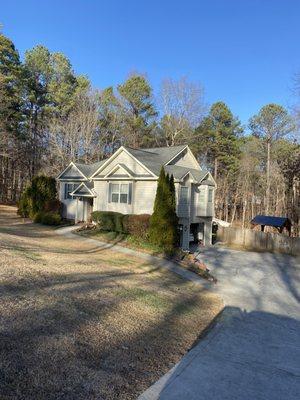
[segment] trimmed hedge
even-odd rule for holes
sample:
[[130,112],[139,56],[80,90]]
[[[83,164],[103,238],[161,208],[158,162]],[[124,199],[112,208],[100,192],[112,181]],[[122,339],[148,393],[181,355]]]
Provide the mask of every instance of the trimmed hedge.
[[145,239],[148,238],[148,232],[150,221],[150,215],[146,214],[136,215],[125,215],[120,213],[108,211],[94,211],[92,214],[92,220],[98,225],[101,230],[108,231],[114,231],[120,233],[125,233]]
[[147,239],[148,237],[148,233],[150,222],[150,215],[148,214],[142,214],[138,215],[125,215],[123,219],[123,228],[124,232],[143,239]]
[[102,230],[109,231],[113,231],[121,233],[123,232],[123,221],[124,215],[120,213],[108,211],[95,211],[91,213],[92,221],[93,221],[98,224],[100,229]]
[[34,217],[34,222],[37,223],[41,223],[45,225],[52,225],[57,226],[55,225],[60,225],[62,220],[60,214],[56,212],[48,212],[40,211],[36,213]]

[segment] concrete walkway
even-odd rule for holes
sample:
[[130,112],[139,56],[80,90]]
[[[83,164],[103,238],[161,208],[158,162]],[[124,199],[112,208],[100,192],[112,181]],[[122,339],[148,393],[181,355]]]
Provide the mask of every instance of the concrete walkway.
[[248,252],[213,247],[203,250],[199,258],[203,260],[218,279],[218,283],[212,289],[224,299],[225,308],[209,332],[173,369],[139,397],[139,400],[249,400],[295,400],[300,398],[300,274],[299,261],[289,256],[276,254]]

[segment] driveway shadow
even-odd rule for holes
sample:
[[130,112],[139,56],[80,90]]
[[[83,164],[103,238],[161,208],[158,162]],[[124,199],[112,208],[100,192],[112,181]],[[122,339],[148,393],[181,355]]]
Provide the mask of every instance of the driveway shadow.
[[209,400],[239,399],[244,400],[294,400],[299,399],[300,387],[300,321],[292,318],[265,312],[257,311],[247,312],[235,307],[225,307],[206,332],[187,355],[164,377],[140,396],[138,400],[198,400],[202,399]]

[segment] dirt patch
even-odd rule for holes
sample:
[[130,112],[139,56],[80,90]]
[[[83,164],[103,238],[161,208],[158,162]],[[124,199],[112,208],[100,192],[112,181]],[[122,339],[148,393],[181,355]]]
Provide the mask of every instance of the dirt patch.
[[58,236],[53,229],[23,221],[15,215],[15,208],[0,206],[0,251],[1,259],[0,281],[0,399],[134,399],[174,365],[190,347],[222,307],[220,298],[166,271],[162,271],[138,258],[125,256],[112,250],[102,250],[89,244]]

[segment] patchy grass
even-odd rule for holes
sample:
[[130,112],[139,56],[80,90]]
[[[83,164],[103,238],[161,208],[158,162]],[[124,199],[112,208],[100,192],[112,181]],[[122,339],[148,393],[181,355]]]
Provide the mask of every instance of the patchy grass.
[[81,230],[76,233],[86,237],[91,237],[100,241],[110,243],[117,244],[137,250],[138,250],[154,255],[163,255],[163,252],[161,248],[152,244],[149,242],[135,236],[116,232],[110,231],[104,231],[97,229],[88,229],[84,230]]
[[90,244],[58,236],[53,229],[21,220],[16,216],[14,208],[0,206],[0,226],[8,227],[6,231],[0,233],[0,398],[4,400],[88,399],[123,400],[136,399],[138,395],[172,367],[193,344],[221,308],[222,304],[218,297],[168,272],[160,270],[138,258],[125,256],[111,249],[102,250]]

